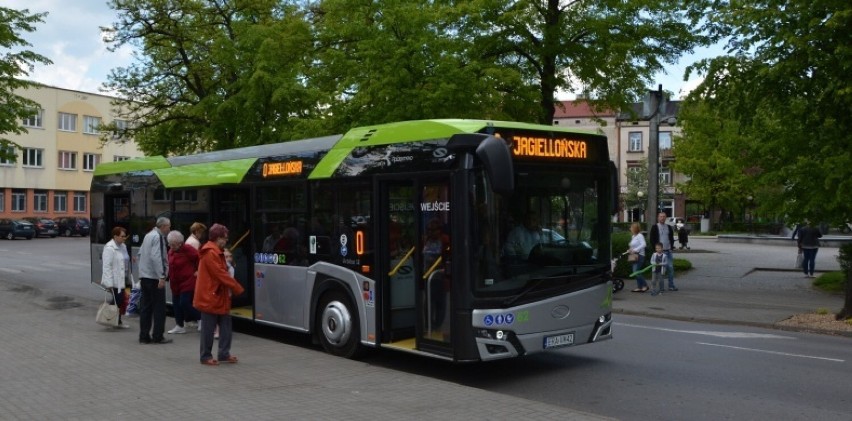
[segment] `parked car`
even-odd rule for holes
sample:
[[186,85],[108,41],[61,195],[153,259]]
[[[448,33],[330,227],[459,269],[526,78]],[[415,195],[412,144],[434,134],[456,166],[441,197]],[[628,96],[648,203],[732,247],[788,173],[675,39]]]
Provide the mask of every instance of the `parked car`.
[[2,219],[0,222],[0,237],[10,240],[12,240],[18,237],[23,237],[29,240],[35,237],[36,234],[34,225],[28,221],[22,220]]
[[58,235],[58,231],[57,224],[52,220],[45,218],[28,217],[23,219],[33,224],[36,232],[36,237],[43,236],[48,236],[54,238]]
[[69,237],[73,235],[88,236],[90,232],[90,223],[88,219],[79,217],[60,217],[55,219],[56,223],[57,223],[59,235]]

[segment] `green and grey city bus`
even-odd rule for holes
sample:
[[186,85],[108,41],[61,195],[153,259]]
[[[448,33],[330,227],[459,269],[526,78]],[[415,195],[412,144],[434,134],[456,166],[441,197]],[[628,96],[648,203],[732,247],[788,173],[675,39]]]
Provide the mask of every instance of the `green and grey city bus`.
[[[100,280],[100,256],[111,227],[122,226],[129,230],[129,247],[138,247],[158,216],[169,216],[173,227],[186,235],[192,222],[225,224],[229,229],[237,279],[247,291],[233,300],[232,316],[255,323],[309,334],[331,354],[354,358],[368,348],[386,348],[458,362],[488,361],[611,339],[610,230],[617,183],[605,136],[557,127],[514,122],[447,119],[402,122],[355,128],[345,134],[174,157],[151,157],[101,164],[95,169],[90,196],[93,229],[91,236],[92,281]],[[506,238],[531,214],[539,220],[532,232],[536,243],[529,253],[511,255]]]

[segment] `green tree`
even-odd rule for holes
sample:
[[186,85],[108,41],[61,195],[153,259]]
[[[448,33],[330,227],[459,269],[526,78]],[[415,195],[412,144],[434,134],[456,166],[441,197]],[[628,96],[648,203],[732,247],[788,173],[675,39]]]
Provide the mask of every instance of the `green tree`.
[[310,9],[317,41],[317,64],[314,82],[319,83],[323,91],[335,93],[329,105],[333,129],[342,130],[352,126],[413,119],[450,117],[507,119],[534,110],[529,104],[534,103],[534,92],[525,87],[517,69],[478,57],[473,47],[475,33],[471,33],[464,25],[470,2],[400,1],[326,0],[318,3]]
[[711,223],[720,222],[714,219],[717,210],[722,211],[742,208],[745,197],[752,196],[756,203],[768,203],[770,195],[757,196],[757,191],[764,191],[752,176],[757,171],[751,163],[753,149],[749,138],[742,134],[738,122],[726,114],[724,109],[713,108],[704,103],[685,102],[679,113],[679,119],[682,129],[681,136],[674,139],[674,153],[677,159],[672,165],[675,170],[687,176],[688,181],[679,184],[678,188],[684,192],[690,199],[702,201],[711,212]]
[[25,48],[33,46],[21,36],[21,32],[34,32],[36,24],[42,23],[46,13],[30,14],[28,9],[18,10],[0,7],[0,64],[0,118],[0,158],[15,161],[17,156],[16,149],[20,146],[4,135],[11,134],[22,134],[28,131],[21,126],[22,119],[32,116],[39,107],[38,103],[15,94],[15,90],[36,86],[34,82],[23,80],[22,77],[28,77],[35,63],[48,64],[53,63],[47,58]]
[[[737,123],[742,149],[748,151],[748,160],[742,162],[739,169],[753,168],[751,183],[768,186],[777,194],[765,196],[763,206],[770,206],[794,220],[808,219],[838,224],[852,220],[852,203],[847,195],[852,188],[852,79],[852,2],[836,0],[749,0],[735,2],[719,1],[715,12],[707,17],[710,26],[718,35],[730,38],[729,49],[731,55],[702,61],[693,66],[707,78],[690,96],[690,101],[703,103],[709,110]],[[844,315],[852,315],[852,298],[847,294]],[[707,137],[714,135],[710,128],[701,132]]]
[[492,0],[474,0],[472,9],[480,10],[469,19],[471,24],[479,25],[480,32],[475,41],[480,52],[503,66],[519,69],[526,85],[536,88],[539,107],[534,120],[544,124],[552,124],[555,107],[555,94],[559,90],[586,94],[598,108],[627,109],[626,105],[645,95],[648,86],[654,85],[653,75],[663,70],[666,63],[674,63],[683,53],[713,40],[698,27],[709,3],[703,0],[686,2],[679,0],[644,0],[616,1],[520,0],[514,1]]
[[304,54],[314,48],[309,27],[298,10],[274,0],[260,0],[201,2],[194,0],[110,0],[109,5],[118,12],[118,21],[103,30],[105,39],[113,50],[125,45],[135,46],[137,61],[129,67],[114,69],[105,84],[105,89],[117,92],[120,117],[135,123],[127,130],[146,154],[188,153],[283,141],[288,139],[322,112],[317,104],[325,100],[304,80],[312,59]]

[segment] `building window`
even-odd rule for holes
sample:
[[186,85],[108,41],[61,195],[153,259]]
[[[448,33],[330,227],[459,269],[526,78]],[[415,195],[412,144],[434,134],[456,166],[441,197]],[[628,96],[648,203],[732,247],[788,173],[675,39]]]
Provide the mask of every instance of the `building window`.
[[4,191],[0,190],[0,212],[4,212],[5,210],[5,195]]
[[629,147],[628,151],[633,152],[640,152],[643,150],[642,141],[642,132],[629,132],[628,138],[629,138]]
[[76,123],[77,115],[75,114],[64,113],[60,112],[58,115],[58,129],[62,131],[69,131],[76,132]]
[[114,162],[117,162],[129,160],[132,159],[128,156],[120,156],[116,155],[115,157],[114,155]]
[[670,186],[672,182],[672,176],[671,169],[667,167],[661,167],[659,174],[659,184],[662,186]]
[[23,159],[23,167],[43,167],[43,158],[42,160],[43,151],[42,149],[28,148],[24,148]]
[[101,121],[101,117],[88,116],[84,116],[84,122],[83,133],[88,134],[98,134]]
[[61,193],[55,192],[53,197],[54,199],[54,212],[58,212],[63,213],[67,211],[67,194],[63,192]]
[[129,126],[127,120],[115,119],[114,121],[115,131],[112,135],[113,139],[119,139],[125,137],[125,133]]
[[27,117],[23,119],[22,124],[24,127],[35,128],[43,128],[43,110],[39,109],[31,116]]
[[73,212],[86,212],[86,193],[76,192],[74,194],[74,205]]
[[21,189],[16,189],[12,191],[12,212],[26,212],[26,191]]
[[670,150],[672,147],[672,132],[659,132],[659,150]]
[[160,187],[155,190],[153,199],[154,201],[165,202],[171,201],[172,197],[177,202],[197,202],[198,198],[198,190],[167,190],[162,187]]
[[16,156],[16,149],[12,146],[0,146],[0,151],[3,151],[4,153],[0,155],[8,155],[8,158],[0,157],[0,166],[11,166],[15,164],[15,162],[12,157]]
[[83,168],[84,171],[94,171],[95,168],[100,161],[100,155],[96,154],[84,153],[84,157]]
[[58,158],[58,168],[64,170],[77,170],[76,163],[77,152],[61,151],[60,150]]
[[43,190],[34,190],[34,212],[47,212],[48,202],[48,195],[47,191]]

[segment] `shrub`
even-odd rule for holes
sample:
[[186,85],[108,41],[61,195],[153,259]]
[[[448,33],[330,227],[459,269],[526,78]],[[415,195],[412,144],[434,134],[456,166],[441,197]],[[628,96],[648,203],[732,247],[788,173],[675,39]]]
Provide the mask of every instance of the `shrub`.
[[837,293],[843,293],[845,286],[845,276],[842,272],[836,271],[822,274],[813,281],[813,286],[826,292]]

